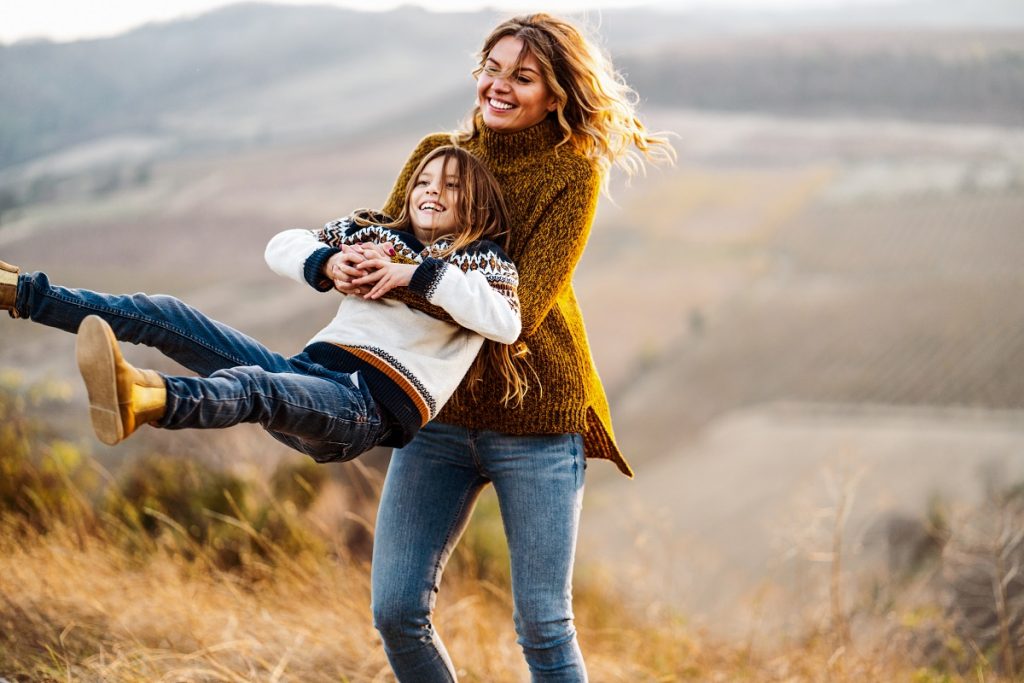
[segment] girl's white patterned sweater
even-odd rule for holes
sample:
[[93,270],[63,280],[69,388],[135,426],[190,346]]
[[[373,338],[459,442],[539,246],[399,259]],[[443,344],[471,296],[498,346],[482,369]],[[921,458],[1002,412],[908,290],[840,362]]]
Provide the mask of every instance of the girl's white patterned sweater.
[[340,249],[323,247],[323,235],[330,234],[334,244],[353,244],[362,242],[391,243],[397,253],[391,260],[418,264],[408,288],[428,302],[445,310],[459,325],[444,322],[391,299],[366,300],[360,296],[343,296],[335,318],[311,339],[304,350],[313,361],[335,371],[358,372],[381,407],[389,413],[398,428],[384,445],[400,446],[409,441],[420,427],[434,417],[455,391],[479,352],[485,338],[507,344],[514,342],[522,331],[517,291],[518,275],[514,264],[497,244],[482,240],[443,258],[437,256],[449,242],[443,238],[426,247],[412,233],[376,226],[358,226],[348,217],[328,223],[322,231],[298,229],[282,231],[270,240],[265,252],[265,260],[274,272],[325,292],[334,289],[322,273],[325,262]]

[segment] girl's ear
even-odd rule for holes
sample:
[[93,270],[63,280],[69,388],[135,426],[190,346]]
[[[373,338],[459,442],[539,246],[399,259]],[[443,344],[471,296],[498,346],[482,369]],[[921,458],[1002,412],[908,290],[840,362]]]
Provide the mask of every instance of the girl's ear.
[[557,108],[557,100],[553,94],[549,100],[546,109],[549,113],[555,111]]

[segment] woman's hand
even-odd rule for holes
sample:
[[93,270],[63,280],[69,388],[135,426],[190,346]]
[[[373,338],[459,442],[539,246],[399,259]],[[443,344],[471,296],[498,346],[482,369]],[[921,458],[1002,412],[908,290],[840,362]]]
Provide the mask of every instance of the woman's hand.
[[373,285],[369,292],[363,296],[367,299],[378,299],[394,288],[408,286],[417,267],[415,264],[393,263],[388,259],[378,258],[371,258],[360,263],[359,268],[368,272],[360,278],[353,280],[352,284],[361,288]]
[[361,287],[354,284],[354,280],[365,275],[367,271],[358,267],[371,259],[385,259],[394,254],[393,246],[389,243],[362,243],[354,245],[341,245],[341,251],[335,254],[324,264],[323,273],[325,277],[333,281],[335,290],[345,294],[363,295],[367,293],[368,288]]

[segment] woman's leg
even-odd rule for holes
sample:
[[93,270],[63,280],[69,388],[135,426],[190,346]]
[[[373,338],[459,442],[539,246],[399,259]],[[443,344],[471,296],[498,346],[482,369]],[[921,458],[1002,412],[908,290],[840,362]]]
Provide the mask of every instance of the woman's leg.
[[486,474],[494,484],[509,545],[516,631],[534,681],[575,683],[588,680],[573,621],[571,582],[578,528],[583,496],[585,467],[582,438],[576,434],[525,436],[482,432],[476,444]]
[[220,369],[207,378],[165,377],[167,398],[164,416],[154,424],[158,427],[172,429],[195,428],[222,428],[245,422],[256,422],[274,434],[296,437],[285,441],[320,461],[348,460],[364,452],[378,443],[383,428],[380,412],[366,387],[353,385],[342,376],[337,380],[293,372],[269,372],[256,366]]
[[487,481],[480,473],[468,432],[464,428],[429,422],[405,448],[395,450],[388,469],[377,518],[372,565],[372,595],[374,622],[383,639],[385,650],[397,679],[403,683],[431,683],[456,681],[454,669],[441,640],[433,628],[431,618],[443,570],[468,521],[477,497]]
[[185,367],[202,375],[208,375],[220,369],[238,366],[257,365],[267,370],[285,372],[290,369],[286,358],[270,351],[248,336],[211,319],[176,298],[162,295],[111,295],[80,289],[71,289],[51,285],[44,273],[26,273],[19,276],[15,306],[18,316],[74,333],[87,315],[98,315],[108,322],[119,340],[155,347]]

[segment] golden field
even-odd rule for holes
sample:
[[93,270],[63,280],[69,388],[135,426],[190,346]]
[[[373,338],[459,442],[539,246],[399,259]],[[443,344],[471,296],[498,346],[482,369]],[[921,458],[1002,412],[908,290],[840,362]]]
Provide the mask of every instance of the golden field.
[[[52,387],[38,386],[0,392],[3,428],[0,432],[0,617],[0,665],[7,681],[389,681],[392,677],[370,622],[367,550],[379,475],[357,464],[348,465],[349,487],[334,486],[326,468],[287,458],[267,477],[233,474],[175,454],[149,454],[110,471],[30,415],[58,409],[67,399]],[[886,636],[851,623],[842,609],[822,623],[808,623],[805,635],[766,647],[753,636],[741,641],[722,641],[695,627],[666,603],[629,608],[622,596],[627,589],[594,566],[582,566],[577,583],[577,622],[592,681],[1009,681],[992,672],[999,663],[999,648],[990,653],[993,661],[971,656],[952,630],[943,631],[944,666],[926,667],[910,659],[926,623],[945,629],[934,605],[901,605],[885,617],[873,617]],[[436,621],[465,681],[521,681],[527,679],[511,627],[509,583],[494,505],[486,499],[449,569]],[[837,558],[831,572],[843,571]]]

